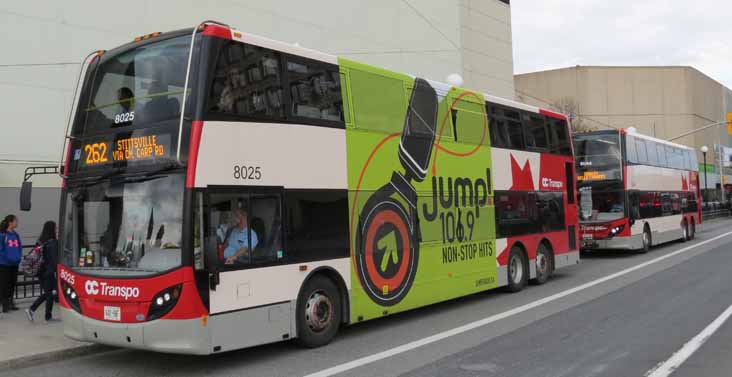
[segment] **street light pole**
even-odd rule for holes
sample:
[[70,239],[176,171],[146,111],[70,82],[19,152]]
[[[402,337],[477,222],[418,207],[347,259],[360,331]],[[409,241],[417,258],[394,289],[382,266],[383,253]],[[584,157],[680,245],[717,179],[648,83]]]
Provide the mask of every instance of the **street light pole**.
[[[703,155],[704,175],[704,192],[706,193],[708,192],[707,175],[707,163],[706,156],[708,151],[708,147],[704,144],[701,148],[701,151]],[[702,200],[704,200],[704,195],[702,195]]]

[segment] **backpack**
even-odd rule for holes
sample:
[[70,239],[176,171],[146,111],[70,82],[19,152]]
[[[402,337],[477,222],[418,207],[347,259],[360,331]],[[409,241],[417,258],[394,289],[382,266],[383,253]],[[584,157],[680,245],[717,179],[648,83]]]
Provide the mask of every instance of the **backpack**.
[[23,273],[24,275],[32,277],[37,277],[39,273],[41,266],[43,262],[43,254],[42,249],[45,245],[36,245],[30,252],[24,255],[19,266],[19,272]]

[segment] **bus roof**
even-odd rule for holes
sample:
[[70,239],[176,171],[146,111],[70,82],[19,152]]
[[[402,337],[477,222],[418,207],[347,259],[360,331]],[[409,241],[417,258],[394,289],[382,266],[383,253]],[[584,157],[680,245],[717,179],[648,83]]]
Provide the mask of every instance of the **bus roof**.
[[674,147],[687,150],[693,150],[695,149],[685,145],[679,144],[662,139],[639,133],[636,131],[625,129],[615,129],[611,130],[603,130],[587,132],[577,133],[573,136],[584,136],[616,134],[620,133],[621,134],[631,135],[635,137],[640,138],[647,140]]
[[630,135],[647,140],[655,141],[655,142],[666,145],[683,149],[689,150],[693,150],[694,148],[689,147],[685,145],[675,143],[662,139],[643,134],[638,133],[633,131],[629,132],[628,129],[623,129],[620,131]]

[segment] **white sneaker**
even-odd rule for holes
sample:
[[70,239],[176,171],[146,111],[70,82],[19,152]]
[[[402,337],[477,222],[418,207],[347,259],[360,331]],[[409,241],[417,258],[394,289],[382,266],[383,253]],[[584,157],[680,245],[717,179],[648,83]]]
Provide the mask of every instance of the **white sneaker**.
[[27,318],[30,322],[33,322],[34,320],[34,312],[29,309],[25,309],[25,313]]

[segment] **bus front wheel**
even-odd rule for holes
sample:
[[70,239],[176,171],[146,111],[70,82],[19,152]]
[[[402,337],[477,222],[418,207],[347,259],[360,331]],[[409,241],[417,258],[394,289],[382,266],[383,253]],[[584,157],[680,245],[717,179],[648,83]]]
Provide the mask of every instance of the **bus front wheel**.
[[690,229],[687,221],[685,219],[682,223],[682,237],[681,241],[684,242],[685,242],[691,239],[690,234]]
[[642,253],[646,253],[649,251],[652,244],[652,241],[650,229],[647,225],[643,230],[642,239],[642,249],[639,251]]
[[300,343],[306,347],[311,348],[322,346],[329,343],[337,334],[341,321],[341,300],[338,288],[333,281],[322,275],[316,275],[307,282],[298,299],[297,306],[297,330]]

